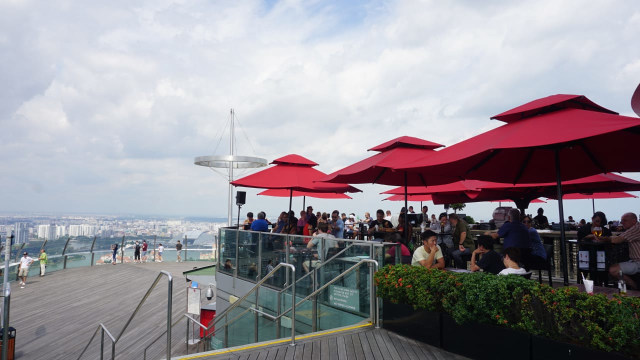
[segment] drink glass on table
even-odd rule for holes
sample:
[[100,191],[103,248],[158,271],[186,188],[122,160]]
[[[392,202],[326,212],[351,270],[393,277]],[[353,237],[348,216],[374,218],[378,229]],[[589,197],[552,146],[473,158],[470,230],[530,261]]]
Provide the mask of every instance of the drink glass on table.
[[593,227],[592,230],[592,234],[597,237],[598,237],[602,236],[602,232],[603,232],[601,227]]

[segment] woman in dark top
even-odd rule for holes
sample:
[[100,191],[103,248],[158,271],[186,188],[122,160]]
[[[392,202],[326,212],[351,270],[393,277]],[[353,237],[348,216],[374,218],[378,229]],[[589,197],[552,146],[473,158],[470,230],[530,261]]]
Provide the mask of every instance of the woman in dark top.
[[592,222],[580,227],[577,234],[579,241],[594,241],[595,237],[594,232],[602,232],[596,235],[600,236],[612,236],[611,230],[606,227],[607,221],[606,215],[603,212],[599,211],[594,214],[592,218]]

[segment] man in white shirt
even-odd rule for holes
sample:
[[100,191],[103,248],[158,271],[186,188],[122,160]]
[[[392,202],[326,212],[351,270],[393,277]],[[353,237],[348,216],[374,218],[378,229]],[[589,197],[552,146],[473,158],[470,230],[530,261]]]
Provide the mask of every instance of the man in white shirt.
[[24,288],[26,284],[26,279],[28,275],[29,267],[34,261],[31,257],[29,257],[27,252],[23,252],[23,256],[20,260],[20,262],[18,272],[18,276],[22,278],[20,285],[21,285],[21,288]]

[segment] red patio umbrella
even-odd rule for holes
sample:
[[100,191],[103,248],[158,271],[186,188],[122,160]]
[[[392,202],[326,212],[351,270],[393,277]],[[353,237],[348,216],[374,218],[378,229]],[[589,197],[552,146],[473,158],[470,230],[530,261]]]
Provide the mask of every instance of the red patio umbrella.
[[361,190],[347,184],[333,183],[316,183],[315,181],[326,176],[326,174],[314,168],[318,164],[308,159],[296,154],[292,154],[277,159],[272,162],[273,166],[231,182],[232,185],[236,186],[256,188],[288,190],[290,199],[289,206],[289,212],[291,209],[292,199],[294,191],[298,191],[316,193],[333,193],[360,192]]
[[[603,173],[631,171],[640,171],[640,161],[635,160],[635,154],[629,153],[629,146],[640,142],[640,119],[623,116],[600,106],[581,95],[555,95],[533,101],[492,117],[507,124],[481,134],[439,151],[433,156],[398,163],[397,169],[411,171],[421,174],[430,174],[456,176],[460,178],[512,183],[538,183],[556,181],[557,198],[562,198],[562,181]],[[561,253],[565,284],[568,283],[565,248],[564,217],[562,203],[559,200],[559,216],[561,224]]]
[[[408,195],[407,198],[408,201],[418,201],[422,202],[423,201],[431,201],[433,196],[426,194],[424,195]],[[393,195],[384,199],[382,200],[393,201],[405,201],[405,196],[403,195]]]
[[343,193],[323,193],[311,192],[295,191],[294,190],[292,194],[291,191],[284,189],[269,189],[261,192],[256,195],[279,197],[303,197],[303,204],[302,208],[305,208],[306,197],[310,197],[324,199],[352,199],[351,197]]
[[631,100],[631,106],[634,112],[639,116],[640,116],[640,84],[639,84],[634,93]]
[[[445,183],[457,180],[447,176],[438,176],[438,180],[432,179],[433,175],[422,173],[409,173],[405,171],[399,171],[394,168],[397,163],[406,159],[424,158],[436,153],[435,149],[442,147],[443,145],[410,136],[401,136],[369,149],[379,153],[362,160],[330,174],[321,180],[325,182],[370,183],[389,185],[397,185],[406,187],[414,185],[426,186],[434,182]],[[408,203],[405,198],[405,209]]]
[[626,192],[598,192],[594,193],[583,193],[563,194],[563,200],[573,200],[590,199],[592,202],[592,212],[595,213],[595,199],[605,199],[628,198],[637,198],[637,196],[631,194]]

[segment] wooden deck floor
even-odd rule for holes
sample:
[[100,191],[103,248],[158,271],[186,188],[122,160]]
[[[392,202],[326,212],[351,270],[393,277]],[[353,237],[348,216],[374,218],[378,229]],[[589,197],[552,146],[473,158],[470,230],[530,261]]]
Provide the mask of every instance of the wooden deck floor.
[[[16,283],[12,283],[12,295],[10,321],[12,327],[16,328],[16,359],[76,359],[101,321],[114,336],[118,335],[139,302],[161,270],[165,270],[173,274],[173,318],[178,319],[186,310],[185,279],[181,272],[210,264],[206,262],[160,263],[106,265],[65,270],[52,273],[44,277],[28,277],[27,286],[23,289]],[[116,347],[117,359],[142,359],[142,352],[149,342],[166,330],[167,278],[163,277],[125,333]],[[183,354],[185,332],[184,321],[173,332],[174,355]],[[165,351],[166,341],[164,337],[149,349],[150,359],[158,359]],[[83,358],[94,359],[99,357],[99,335]],[[105,338],[105,358],[110,358],[110,341]]]
[[256,348],[248,349],[238,348],[219,351],[215,354],[194,354],[189,356],[179,357],[179,359],[220,360],[310,360],[367,360],[371,359],[380,360],[463,360],[468,358],[447,352],[439,348],[409,339],[384,329],[376,329],[371,326],[354,330],[334,333],[312,337],[298,341],[295,346],[291,346],[287,343],[274,345],[267,345]]

